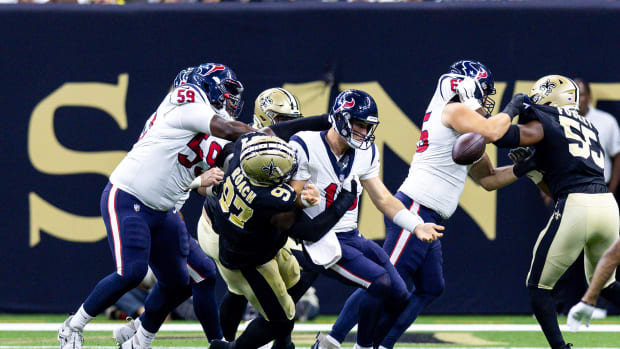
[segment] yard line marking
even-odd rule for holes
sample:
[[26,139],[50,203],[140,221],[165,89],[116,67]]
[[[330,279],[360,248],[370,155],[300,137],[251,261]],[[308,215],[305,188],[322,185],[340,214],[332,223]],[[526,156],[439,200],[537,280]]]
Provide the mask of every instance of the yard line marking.
[[[408,328],[407,332],[540,332],[542,328],[537,324],[414,324]],[[0,326],[0,331],[57,331],[61,324],[49,323],[2,323]],[[159,332],[202,332],[203,330],[200,324],[163,324]],[[330,331],[333,324],[296,324],[294,328],[295,332],[309,332]],[[588,332],[620,332],[620,325],[604,324],[595,324],[588,327],[582,326],[579,331]],[[85,331],[111,331],[115,328],[121,325],[121,323],[108,323],[102,324],[96,323],[86,324]],[[560,326],[561,331],[569,331],[569,329],[565,324]],[[244,330],[247,325],[246,322],[239,327],[239,330]],[[352,331],[356,331],[355,327]]]
[[[441,349],[543,349],[547,347],[470,347],[448,347],[442,346]],[[53,349],[58,348],[58,345],[54,346],[0,346],[0,349],[23,349],[27,348],[36,349]],[[191,347],[177,346],[173,347],[153,346],[152,349],[205,349],[205,347]],[[81,348],[88,349],[118,349],[118,346],[84,346]],[[398,346],[398,349],[437,349],[437,347],[408,347]],[[585,349],[620,349],[616,347],[604,347],[598,348],[594,347]],[[343,346],[342,349],[352,349],[352,346]],[[310,349],[310,347],[296,347],[299,349]]]

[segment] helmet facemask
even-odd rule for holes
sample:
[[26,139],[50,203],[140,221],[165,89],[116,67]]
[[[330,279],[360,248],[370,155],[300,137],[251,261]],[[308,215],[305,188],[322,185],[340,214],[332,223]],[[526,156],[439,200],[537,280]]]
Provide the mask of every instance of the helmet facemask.
[[242,110],[243,106],[243,102],[241,98],[244,89],[243,85],[239,81],[231,79],[224,79],[218,86],[218,87],[222,93],[219,99],[220,105],[215,107],[219,109],[225,108],[226,112],[235,120],[240,114]]
[[[369,149],[375,139],[374,133],[379,123],[378,119],[375,117],[377,123],[353,119],[350,118],[350,114],[346,112],[339,113],[332,117],[334,121],[331,123],[335,123],[340,127],[335,127],[338,132],[345,140],[350,147],[363,150]],[[358,131],[353,127],[352,123],[363,124],[367,132],[364,134]],[[356,139],[357,137],[361,139]]]

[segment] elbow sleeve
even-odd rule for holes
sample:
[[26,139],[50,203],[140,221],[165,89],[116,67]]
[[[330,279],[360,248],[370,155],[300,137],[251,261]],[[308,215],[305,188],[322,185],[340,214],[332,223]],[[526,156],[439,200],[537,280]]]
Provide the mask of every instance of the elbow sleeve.
[[493,143],[498,147],[503,148],[514,148],[520,146],[520,131],[517,125],[510,125],[506,133],[499,139]]

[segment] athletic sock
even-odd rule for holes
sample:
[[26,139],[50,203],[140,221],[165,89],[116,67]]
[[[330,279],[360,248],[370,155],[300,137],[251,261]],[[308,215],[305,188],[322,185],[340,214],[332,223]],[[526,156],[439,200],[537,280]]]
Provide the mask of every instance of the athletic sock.
[[615,282],[605,288],[601,291],[601,296],[602,296],[606,299],[611,302],[618,307],[620,307],[620,283],[616,280]]
[[69,324],[69,326],[82,332],[86,324],[90,322],[94,317],[88,314],[84,309],[83,304],[73,316]]
[[221,301],[219,311],[220,322],[224,338],[231,343],[235,339],[238,326],[246,309],[248,302],[244,296],[234,294],[228,291],[226,292]]
[[195,313],[201,324],[206,336],[209,342],[215,339],[222,339],[223,337],[219,319],[218,306],[215,296],[215,279],[207,279],[198,283],[192,284],[193,306]]
[[141,326],[138,330],[135,336],[136,336],[137,341],[141,346],[146,347],[150,347],[154,339],[156,334],[150,332],[146,330]]
[[555,303],[551,294],[551,290],[547,290],[531,287],[529,289],[531,304],[535,315],[552,349],[563,348],[565,344],[563,337],[561,333],[557,319],[557,314],[555,310]]

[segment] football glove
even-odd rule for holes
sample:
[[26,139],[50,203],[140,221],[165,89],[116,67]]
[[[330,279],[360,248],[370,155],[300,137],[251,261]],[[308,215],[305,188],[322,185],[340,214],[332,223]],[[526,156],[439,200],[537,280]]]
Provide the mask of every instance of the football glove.
[[529,97],[525,94],[520,93],[515,95],[505,108],[504,108],[502,112],[508,114],[512,118],[519,114],[520,114],[530,107],[532,103]]
[[571,331],[577,331],[583,322],[588,328],[594,309],[595,311],[595,307],[582,301],[579,302],[570,309],[567,319],[567,324]]

